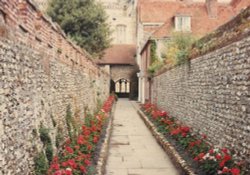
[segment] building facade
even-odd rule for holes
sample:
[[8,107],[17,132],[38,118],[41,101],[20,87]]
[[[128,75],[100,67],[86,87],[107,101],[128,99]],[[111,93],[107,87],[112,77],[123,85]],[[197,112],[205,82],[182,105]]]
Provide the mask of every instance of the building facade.
[[164,50],[164,43],[171,38],[172,32],[184,32],[189,33],[199,38],[211,32],[234,17],[243,9],[250,5],[250,1],[248,0],[200,0],[151,0],[141,0],[138,2],[137,25],[137,61],[140,69],[139,78],[139,99],[143,104],[146,100],[150,100],[150,79],[148,75],[148,68],[150,64],[150,54],[151,40],[156,41],[157,47],[156,52],[160,58]]
[[112,32],[112,44],[135,44],[136,42],[136,0],[96,0],[99,2],[103,5],[108,16],[108,22],[111,28]]

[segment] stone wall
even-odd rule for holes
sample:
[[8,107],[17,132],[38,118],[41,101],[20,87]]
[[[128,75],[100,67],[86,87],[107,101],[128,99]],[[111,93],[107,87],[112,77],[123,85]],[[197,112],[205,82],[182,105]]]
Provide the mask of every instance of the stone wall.
[[[42,123],[48,129],[53,142],[55,143],[55,138],[58,132],[67,137],[66,112],[67,107],[69,104],[76,121],[83,121],[85,111],[93,112],[99,101],[105,100],[109,94],[109,90],[110,76],[105,72],[99,69],[97,65],[91,60],[89,55],[83,50],[79,48],[70,41],[66,37],[57,25],[51,22],[37,10],[35,6],[29,0],[17,1],[9,1],[1,0],[0,5],[0,110],[0,174],[34,174],[33,169],[33,158],[43,149],[43,145],[40,140],[38,131]],[[54,144],[54,151],[57,151]]]
[[[242,159],[246,159],[249,163],[250,151],[250,79],[250,35],[249,30],[241,30],[244,34],[244,37],[238,33],[231,39],[228,34],[241,24],[234,27],[228,27],[229,32],[225,31],[220,34],[218,41],[213,37],[214,43],[219,43],[221,47],[214,48],[209,52],[203,55],[190,60],[189,64],[175,67],[159,74],[152,78],[152,95],[151,100],[161,108],[169,112],[172,116],[176,117],[185,124],[192,127],[195,130],[208,135],[208,140],[215,145],[224,146],[229,148],[234,151]],[[230,42],[226,42],[223,47],[219,41],[223,41],[222,37],[230,38]],[[246,16],[246,20],[239,19],[245,23],[249,22],[250,18]],[[225,29],[225,26],[220,29]],[[234,30],[238,32],[239,30]]]

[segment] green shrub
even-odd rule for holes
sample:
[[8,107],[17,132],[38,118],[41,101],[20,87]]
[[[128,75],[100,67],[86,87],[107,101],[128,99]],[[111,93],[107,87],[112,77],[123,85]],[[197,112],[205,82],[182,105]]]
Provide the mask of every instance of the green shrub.
[[44,127],[43,125],[39,128],[40,138],[44,145],[51,144],[51,142],[52,142],[50,137],[49,134],[49,129],[45,128]]
[[46,151],[45,149],[47,159],[49,163],[53,160],[53,148],[52,144],[48,144],[47,146],[46,144]]
[[45,128],[42,124],[40,128],[39,127],[40,138],[44,145],[45,149],[46,157],[49,163],[52,161],[53,157],[53,148],[52,141],[49,135],[49,129]]
[[46,158],[43,152],[41,152],[34,158],[35,174],[38,175],[43,175],[47,174],[47,171],[49,166],[48,165],[48,161],[47,163]]
[[167,42],[166,58],[166,62],[169,64],[175,65],[179,65],[187,62],[188,60],[188,56],[191,50],[192,44],[193,44],[195,40],[193,36],[189,34],[183,33],[174,33],[172,36],[171,40]]

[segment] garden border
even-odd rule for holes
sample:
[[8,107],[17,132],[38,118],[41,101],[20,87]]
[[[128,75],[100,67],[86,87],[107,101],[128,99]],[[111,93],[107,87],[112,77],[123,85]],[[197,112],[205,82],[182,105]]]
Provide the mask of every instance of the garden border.
[[114,110],[115,112],[116,104],[116,100],[113,105],[112,109],[110,113],[110,119],[106,130],[105,139],[103,143],[102,144],[101,150],[99,156],[97,163],[96,170],[96,175],[104,175],[106,170],[105,169],[108,156],[109,146],[111,136],[113,128]]
[[180,173],[184,175],[197,175],[195,172],[180,155],[172,145],[165,139],[164,135],[157,131],[157,129],[153,123],[147,118],[143,112],[139,109],[138,104],[133,103],[133,105],[139,115],[151,132],[154,137],[166,153],[169,156]]

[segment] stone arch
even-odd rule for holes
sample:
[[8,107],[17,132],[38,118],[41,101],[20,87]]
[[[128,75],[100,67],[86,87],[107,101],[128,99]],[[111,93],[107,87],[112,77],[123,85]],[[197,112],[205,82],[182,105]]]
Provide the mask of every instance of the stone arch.
[[129,97],[129,95],[131,90],[130,86],[131,84],[130,80],[125,78],[122,78],[115,81],[115,93],[120,97],[127,97],[125,98]]

